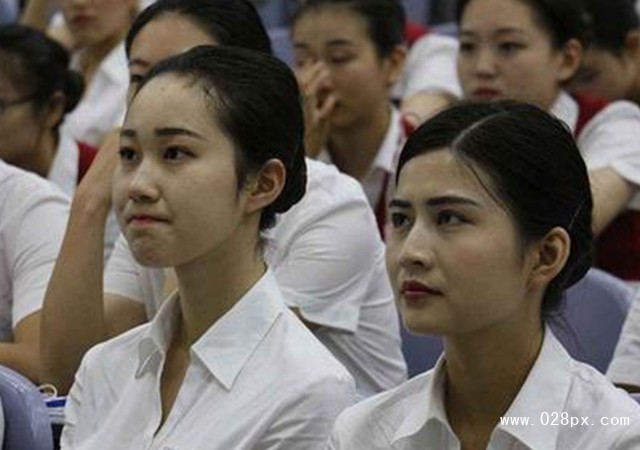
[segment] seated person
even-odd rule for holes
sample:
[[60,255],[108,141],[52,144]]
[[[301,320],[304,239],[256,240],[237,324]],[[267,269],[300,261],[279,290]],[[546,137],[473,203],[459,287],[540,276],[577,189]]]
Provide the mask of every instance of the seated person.
[[69,196],[73,195],[76,187],[93,160],[97,150],[75,140],[65,133],[59,131],[66,115],[75,108],[82,95],[84,85],[80,74],[69,69],[69,55],[63,47],[40,31],[21,25],[0,26],[0,87],[3,92],[12,92],[17,99],[12,101],[12,126],[6,128],[0,136],[0,157],[6,162],[37,174],[50,180]]
[[594,202],[594,231],[597,237],[595,264],[600,268],[626,280],[640,279],[640,128],[640,107],[629,102],[619,101],[608,103],[581,96],[576,97],[568,94],[565,88],[579,68],[583,49],[590,31],[586,14],[578,0],[460,0],[457,13],[460,34],[460,50],[458,56],[458,72],[464,95],[468,99],[488,101],[499,99],[511,99],[532,103],[557,116],[572,130],[589,171]]
[[[406,379],[406,366],[401,352],[398,319],[384,263],[384,246],[377,233],[375,219],[359,184],[329,165],[308,160],[308,181],[306,194],[296,206],[278,218],[265,247],[265,257],[284,293],[286,302],[355,377],[359,396],[364,397],[393,387]],[[103,289],[101,250],[106,214],[111,207],[111,180],[118,149],[104,148],[74,197],[68,230],[44,306],[42,360],[45,379],[66,393],[83,355],[91,346],[153,318],[165,298],[164,292],[175,287],[171,271],[140,266],[133,258],[125,240],[119,241],[107,266]],[[157,62],[199,44],[235,45],[265,52],[270,52],[268,36],[253,6],[246,0],[218,0],[211,2],[196,0],[160,0],[136,18],[127,41],[133,90],[143,76]]]
[[84,358],[68,397],[61,449],[162,449],[169,448],[248,449],[322,449],[336,415],[355,398],[355,383],[346,370],[287,307],[273,275],[264,262],[260,231],[274,225],[276,214],[285,212],[304,196],[306,180],[303,140],[303,116],[295,77],[285,64],[267,54],[222,46],[199,47],[160,63],[137,85],[121,133],[120,163],[114,177],[114,202],[119,224],[138,263],[152,267],[174,267],[179,288],[166,300],[152,322],[92,348]]
[[[0,160],[0,364],[5,365],[23,374],[35,383],[39,383],[40,359],[40,324],[41,308],[47,287],[61,244],[69,211],[68,199],[48,182],[35,175],[11,166]],[[21,107],[29,109],[29,105],[9,106],[3,113],[0,129],[4,129],[5,123],[15,111],[10,110]],[[2,93],[2,100],[8,105],[14,99]]]
[[[592,202],[587,171],[575,142],[563,123],[536,107],[522,103],[498,102],[457,105],[427,121],[410,137],[401,154],[397,172],[397,191],[389,206],[393,228],[387,243],[387,262],[405,326],[414,333],[440,334],[444,339],[444,354],[433,369],[393,389],[361,402],[341,414],[332,433],[329,449],[361,449],[446,450],[463,449],[628,450],[640,448],[640,406],[625,392],[612,386],[596,369],[572,359],[544,322],[561,300],[564,290],[581,279],[590,267]],[[625,417],[627,422],[615,426],[612,419]],[[529,420],[528,427],[510,420]]]

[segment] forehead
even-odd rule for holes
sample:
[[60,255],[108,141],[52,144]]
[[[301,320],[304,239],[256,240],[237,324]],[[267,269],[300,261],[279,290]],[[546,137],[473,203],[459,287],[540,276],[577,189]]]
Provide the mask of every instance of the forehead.
[[198,130],[202,133],[211,127],[215,119],[215,114],[209,106],[207,96],[201,84],[186,77],[172,74],[165,74],[152,79],[140,89],[131,101],[125,120],[124,128],[153,129],[160,127],[184,127]]
[[198,45],[216,45],[217,41],[199,26],[185,16],[173,13],[168,13],[153,19],[142,28],[132,43],[130,51],[130,63],[134,64],[138,62],[151,66],[164,59],[184,52]]
[[520,0],[471,0],[466,7],[461,19],[461,31],[478,33],[487,32],[494,32],[498,30],[539,31],[544,31],[536,19],[535,12],[531,6],[525,2]]
[[346,6],[327,6],[316,9],[309,10],[296,21],[293,27],[293,35],[294,45],[328,45],[341,42],[356,43],[367,41],[371,42],[367,22],[360,14]]
[[417,156],[406,163],[401,171],[395,196],[420,201],[428,198],[446,195],[462,195],[473,199],[481,204],[496,205],[492,197],[493,193],[488,193],[487,188],[493,189],[493,183],[488,174],[476,165],[472,165],[473,169],[455,157],[449,149],[445,148]]

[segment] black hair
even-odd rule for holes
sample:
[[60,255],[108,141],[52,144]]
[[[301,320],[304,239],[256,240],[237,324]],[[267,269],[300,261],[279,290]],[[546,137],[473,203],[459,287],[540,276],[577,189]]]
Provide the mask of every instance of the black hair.
[[[529,6],[533,11],[538,22],[548,33],[551,39],[552,46],[556,49],[561,49],[570,39],[576,39],[585,47],[589,44],[591,31],[588,15],[581,4],[579,0],[516,0]],[[472,0],[458,0],[456,7],[456,21],[460,25],[465,9]]]
[[132,43],[141,30],[150,22],[157,18],[171,13],[184,16],[212,37],[219,45],[231,45],[268,53],[272,53],[271,42],[266,30],[253,4],[247,0],[158,0],[140,13],[134,21],[126,37],[125,47],[128,58]]
[[243,187],[249,175],[257,173],[267,161],[274,158],[280,160],[286,168],[286,181],[282,192],[276,200],[261,212],[260,230],[275,225],[275,214],[285,212],[302,198],[306,190],[307,171],[304,156],[304,120],[297,80],[285,63],[270,55],[237,47],[213,46],[199,46],[184,53],[160,62],[144,77],[137,91],[138,93],[151,79],[168,74],[175,74],[195,82],[203,88],[208,102],[215,113],[215,120],[234,144],[236,155],[236,171],[239,189]]
[[[543,297],[542,310],[546,317],[558,306],[564,290],[580,280],[591,266],[593,241],[592,226],[592,199],[587,169],[570,131],[562,122],[535,106],[511,101],[463,103],[438,114],[426,122],[412,134],[403,148],[399,161],[396,182],[401,175],[403,166],[415,157],[445,148],[459,161],[471,170],[489,193],[512,217],[522,242],[526,244],[542,238],[554,227],[563,227],[571,237],[570,254],[564,267],[548,286]],[[479,171],[488,175],[491,182],[485,183]]]
[[[66,49],[40,31],[27,26],[15,24],[0,27],[0,65],[3,75],[7,77],[16,90],[21,91],[22,95],[32,96],[34,106],[38,109],[46,104],[57,91],[65,95],[64,114],[72,111],[81,99],[84,88],[84,82],[82,76],[69,68],[70,57]],[[63,119],[56,125],[57,129]]]
[[396,0],[309,0],[300,7],[293,16],[292,26],[308,12],[315,11],[328,7],[340,6],[345,7],[355,12],[365,20],[369,37],[375,45],[379,57],[388,57],[396,47],[404,42],[405,13],[400,1]]
[[627,35],[630,31],[640,29],[640,22],[634,0],[582,0],[584,6],[591,19],[592,27],[592,45],[598,48],[620,55],[622,51],[625,47]]

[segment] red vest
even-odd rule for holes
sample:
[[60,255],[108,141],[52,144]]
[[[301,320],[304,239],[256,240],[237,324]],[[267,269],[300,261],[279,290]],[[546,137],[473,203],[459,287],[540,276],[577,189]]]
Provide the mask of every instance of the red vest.
[[91,165],[97,154],[97,149],[87,144],[81,142],[77,142],[79,154],[78,169],[77,184],[79,184]]
[[[640,280],[640,211],[632,210],[626,210],[618,215],[600,235],[596,241],[594,260],[596,266],[625,280]],[[577,102],[579,107],[579,114],[575,133],[577,137],[593,117],[608,105],[609,101],[602,99],[596,99],[581,95],[575,95],[574,98]]]

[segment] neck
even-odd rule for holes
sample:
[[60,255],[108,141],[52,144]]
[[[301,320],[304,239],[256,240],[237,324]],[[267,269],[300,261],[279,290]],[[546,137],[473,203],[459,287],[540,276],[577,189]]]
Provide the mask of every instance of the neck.
[[328,150],[332,160],[339,170],[359,180],[363,179],[368,173],[374,160],[378,153],[386,135],[391,119],[391,106],[386,104],[367,119],[348,127],[338,128],[332,127]]
[[480,442],[481,447],[485,449],[492,431],[515,399],[538,356],[542,344],[543,330],[538,315],[528,315],[536,320],[516,320],[501,326],[467,335],[448,336],[445,340],[446,367],[446,408],[452,428],[462,441]]
[[56,154],[58,141],[57,134],[51,130],[44,130],[37,139],[35,147],[36,151],[25,155],[24,159],[16,159],[11,163],[25,170],[35,173],[44,178],[47,178],[51,169]]
[[83,48],[80,58],[80,69],[83,75],[84,81],[88,86],[101,63],[108,55],[124,38],[126,34],[126,30],[99,43]]
[[235,305],[265,272],[266,267],[258,250],[258,241],[255,232],[258,224],[237,232],[235,237],[214,251],[186,264],[176,268],[181,310],[180,336],[178,338],[184,346],[190,347],[219,319]]

